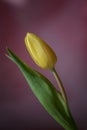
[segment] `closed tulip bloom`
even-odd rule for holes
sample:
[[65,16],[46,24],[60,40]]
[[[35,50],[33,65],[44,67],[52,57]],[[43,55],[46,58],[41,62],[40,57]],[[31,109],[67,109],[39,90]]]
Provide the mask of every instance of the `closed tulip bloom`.
[[36,35],[32,33],[27,33],[25,39],[25,44],[27,49],[35,63],[40,67],[44,69],[52,69],[54,66],[57,60],[56,54],[54,52],[51,48],[52,47],[48,46],[48,44]]

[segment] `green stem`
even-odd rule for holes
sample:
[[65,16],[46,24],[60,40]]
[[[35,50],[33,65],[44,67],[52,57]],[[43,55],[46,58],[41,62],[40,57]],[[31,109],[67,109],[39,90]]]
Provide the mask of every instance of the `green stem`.
[[55,68],[53,68],[52,71],[55,78],[57,82],[59,88],[62,96],[66,103],[68,103],[68,101],[66,93],[62,83],[60,78],[58,74],[59,73],[57,73]]
[[[63,85],[61,80],[58,74],[58,72],[57,74],[55,67],[54,69],[53,67],[52,72],[57,82],[58,86],[60,90],[60,92],[65,102],[66,102],[67,108],[68,111],[71,119],[71,123],[73,127],[72,126],[71,130],[78,130],[78,129],[74,120],[71,113],[69,108],[67,96]],[[70,129],[65,129],[68,130]]]

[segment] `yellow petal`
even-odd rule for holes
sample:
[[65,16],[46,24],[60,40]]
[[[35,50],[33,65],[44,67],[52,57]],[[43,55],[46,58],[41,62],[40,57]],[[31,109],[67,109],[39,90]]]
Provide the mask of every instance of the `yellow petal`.
[[40,67],[44,69],[49,69],[53,68],[57,60],[56,54],[54,52],[51,48],[52,47],[48,46],[48,44],[36,35],[32,33],[27,33],[25,39],[25,44],[27,49],[35,63]]

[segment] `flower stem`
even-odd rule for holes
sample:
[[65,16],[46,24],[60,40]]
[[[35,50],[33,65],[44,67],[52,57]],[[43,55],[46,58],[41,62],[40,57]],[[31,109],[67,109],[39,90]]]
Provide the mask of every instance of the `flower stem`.
[[59,73],[57,73],[55,68],[53,68],[52,71],[55,78],[59,87],[61,94],[66,103],[68,103],[68,101],[66,93],[61,80],[58,74]]
[[[72,130],[78,130],[78,129],[74,120],[71,113],[69,108],[67,96],[63,85],[61,80],[58,74],[58,72],[57,74],[55,67],[54,69],[53,67],[52,72],[57,82],[58,86],[60,90],[61,95],[66,103],[68,112],[69,112],[70,117],[72,124],[71,122],[72,126]],[[68,130],[68,129],[67,128],[67,130]]]

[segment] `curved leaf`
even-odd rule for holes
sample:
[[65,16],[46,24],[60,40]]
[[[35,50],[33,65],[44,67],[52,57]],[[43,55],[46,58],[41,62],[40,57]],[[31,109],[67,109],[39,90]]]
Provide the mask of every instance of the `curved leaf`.
[[30,87],[35,95],[39,101],[51,116],[67,130],[77,130],[77,129],[72,118],[71,117],[71,116],[63,99],[60,94],[55,88],[49,80],[44,76],[38,72],[34,70],[31,68],[26,64],[9,49],[7,50],[9,55],[7,56],[14,62],[15,62],[23,74]]

